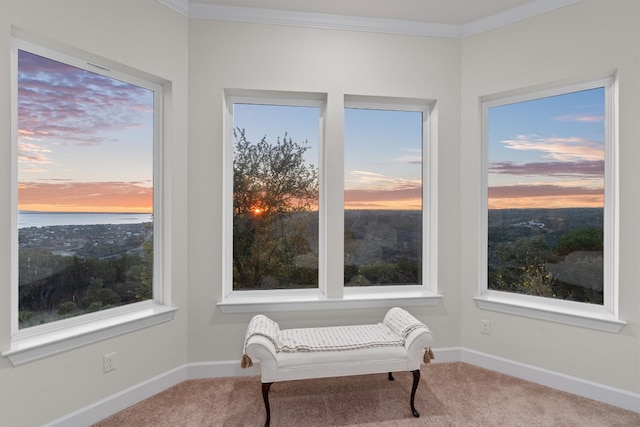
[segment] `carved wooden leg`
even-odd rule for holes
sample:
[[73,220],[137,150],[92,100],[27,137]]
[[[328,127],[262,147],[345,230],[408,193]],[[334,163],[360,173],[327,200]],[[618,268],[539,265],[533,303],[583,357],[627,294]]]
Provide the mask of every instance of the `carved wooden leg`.
[[388,379],[389,381],[393,381],[395,380],[393,376],[392,372],[389,372],[388,375]]
[[411,393],[410,404],[412,413],[414,417],[418,417],[420,416],[419,412],[415,409],[414,403],[415,397],[416,392],[420,378],[420,369],[412,371],[413,375],[413,384]]
[[272,383],[262,383],[262,392],[266,413],[266,421],[264,425],[264,427],[269,427],[270,425],[270,408],[268,395],[270,387],[271,387]]

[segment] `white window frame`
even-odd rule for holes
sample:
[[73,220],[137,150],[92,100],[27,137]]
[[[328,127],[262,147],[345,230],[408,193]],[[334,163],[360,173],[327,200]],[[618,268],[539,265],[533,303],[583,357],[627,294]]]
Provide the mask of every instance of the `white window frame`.
[[[224,133],[224,174],[223,253],[222,296],[217,305],[223,313],[242,313],[361,308],[377,307],[437,305],[442,297],[437,292],[437,127],[433,123],[438,111],[434,100],[346,95],[341,102],[330,103],[332,110],[341,112],[330,116],[331,120],[327,121],[327,94],[318,93],[241,90],[227,89],[224,96],[225,108]],[[233,148],[233,107],[234,103],[251,103],[269,105],[285,105],[316,106],[320,108],[319,127],[319,179],[320,183],[319,216],[319,285],[317,289],[233,291],[232,258]],[[418,111],[423,112],[423,184],[423,254],[423,284],[417,285],[355,287],[346,287],[343,282],[344,260],[344,136],[331,133],[332,139],[326,142],[324,136],[328,128],[343,130],[344,108],[363,108],[385,110]]]
[[[539,319],[615,333],[619,332],[626,323],[618,318],[618,253],[619,249],[618,208],[618,190],[619,186],[618,169],[617,98],[617,81],[614,75],[587,81],[487,96],[480,99],[482,123],[482,150],[481,205],[481,229],[479,257],[479,281],[478,294],[474,299],[478,308]],[[573,301],[526,295],[488,289],[488,162],[488,110],[493,107],[571,93],[596,88],[605,88],[605,141],[604,264],[604,305],[589,304]]]
[[[161,80],[140,72],[136,72],[114,62],[72,48],[56,46],[55,50],[40,43],[34,44],[24,38],[13,37],[11,48],[11,93],[12,115],[12,171],[11,175],[12,189],[11,239],[12,243],[11,266],[11,348],[1,354],[17,365],[98,341],[172,320],[176,308],[169,305],[169,284],[166,258],[169,253],[164,236],[167,230],[165,219],[164,185],[162,126],[163,114],[162,104],[164,87]],[[22,50],[70,65],[152,90],[154,94],[154,240],[153,293],[152,299],[27,328],[19,329],[18,312],[18,181],[17,164],[18,144],[17,140],[18,126],[17,110],[18,96],[18,50]]]

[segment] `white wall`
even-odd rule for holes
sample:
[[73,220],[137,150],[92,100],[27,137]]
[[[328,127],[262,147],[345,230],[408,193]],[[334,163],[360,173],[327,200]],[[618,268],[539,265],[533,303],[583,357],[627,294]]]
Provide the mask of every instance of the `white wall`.
[[[189,356],[191,361],[236,359],[242,344],[242,334],[250,315],[222,315],[214,306],[220,299],[222,216],[222,89],[235,88],[319,92],[328,93],[328,137],[341,137],[341,122],[330,123],[342,115],[341,96],[351,94],[437,98],[439,103],[439,180],[439,289],[445,297],[442,306],[414,310],[436,333],[437,347],[459,346],[637,393],[640,389],[640,364],[638,268],[638,199],[637,152],[639,96],[638,3],[632,0],[609,3],[585,0],[575,5],[459,41],[452,40],[194,20],[190,22],[190,182],[207,182],[209,186],[190,185],[190,293]],[[588,76],[602,76],[617,69],[620,80],[620,206],[621,210],[620,315],[628,324],[619,335],[479,310],[472,301],[478,290],[478,251],[481,163],[479,97],[493,93]],[[357,310],[331,312],[281,313],[273,314],[283,327],[376,321],[384,310]],[[492,320],[492,335],[480,335],[479,319]]]
[[[457,244],[458,240],[458,173],[460,40],[437,39],[343,31],[192,20],[190,24],[189,71],[190,75],[189,226],[189,298],[189,356],[191,361],[238,360],[241,354],[244,333],[251,315],[224,315],[214,306],[221,299],[222,199],[223,89],[234,88],[327,93],[328,99],[326,118],[326,140],[328,144],[342,137],[344,94],[437,99],[439,120],[440,199],[439,203],[440,235],[444,237],[439,246],[439,291],[445,296],[444,305],[411,310],[437,332],[437,346],[459,345]],[[284,327],[311,325],[347,324],[380,321],[385,309],[274,313],[273,317]]]
[[[172,93],[167,106],[167,131],[168,169],[171,175],[172,210],[172,303],[181,308],[176,314],[174,321],[15,367],[7,358],[0,358],[0,424],[7,426],[39,425],[57,418],[186,363],[187,285],[186,200],[187,118],[187,19],[153,0],[86,1],[82,0],[3,0],[0,12],[0,127],[2,134],[0,148],[0,201],[0,251],[0,351],[10,348],[10,207],[11,181],[10,70],[9,65],[10,39],[12,31],[18,31],[83,50],[162,78],[172,83]],[[117,352],[117,370],[106,374],[102,373],[102,355],[113,351]]]
[[[465,39],[462,51],[462,66],[461,213],[461,302],[462,344],[467,348],[637,393],[640,392],[640,288],[639,284],[640,228],[639,216],[640,170],[638,163],[640,156],[640,68],[639,29],[640,3],[635,0],[617,0],[612,2],[586,0],[544,15]],[[479,310],[471,300],[478,288],[479,184],[481,160],[479,97],[496,93],[572,79],[603,77],[615,70],[619,74],[620,205],[620,317],[629,324],[618,334],[614,334]],[[491,335],[480,335],[480,319],[490,319],[492,328]]]

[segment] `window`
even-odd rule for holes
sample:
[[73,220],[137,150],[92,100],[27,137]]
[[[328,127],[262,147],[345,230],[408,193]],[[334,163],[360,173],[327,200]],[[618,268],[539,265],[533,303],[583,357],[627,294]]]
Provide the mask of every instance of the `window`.
[[[595,309],[615,315],[615,195],[616,191],[614,122],[613,117],[613,79],[526,95],[483,101],[486,153],[486,264],[484,292],[495,295],[513,295],[513,301],[545,301],[561,309]],[[530,297],[542,297],[542,300],[526,300]]]
[[423,111],[412,111],[353,107],[345,109],[345,227],[345,264],[344,268],[345,286],[398,285],[418,285],[422,283],[423,203],[422,167],[423,153]]
[[[16,251],[13,262],[13,341],[9,356],[18,348],[22,351],[32,345],[44,348],[52,342],[74,337],[73,328],[83,324],[84,342],[91,341],[89,332],[100,329],[99,320],[109,318],[109,327],[115,332],[119,314],[127,313],[127,323],[142,318],[162,312],[162,269],[160,187],[162,87],[156,83],[97,64],[19,40],[14,40],[14,183],[14,235]],[[26,342],[38,335],[38,343]]]
[[263,104],[243,102],[234,102],[233,110],[233,290],[318,288],[318,208],[319,204],[318,157],[320,106],[312,105]]
[[[227,110],[225,156],[226,172],[225,265],[223,298],[219,305],[224,312],[255,311],[258,304],[261,311],[386,306],[393,304],[435,304],[436,252],[432,247],[438,243],[435,231],[436,157],[432,148],[429,120],[433,103],[429,101],[357,96],[346,96],[344,104],[333,104],[329,115],[325,94],[227,90],[225,99]],[[325,131],[332,136],[325,141]]]

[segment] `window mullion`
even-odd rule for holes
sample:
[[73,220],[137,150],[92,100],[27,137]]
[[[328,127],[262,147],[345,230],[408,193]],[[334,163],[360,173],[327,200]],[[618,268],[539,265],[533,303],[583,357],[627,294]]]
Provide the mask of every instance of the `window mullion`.
[[344,291],[344,213],[343,209],[344,203],[344,125],[343,100],[337,97],[328,99],[326,115],[327,119],[325,123],[332,124],[325,127],[326,136],[321,163],[321,172],[323,176],[321,180],[321,205],[320,209],[322,218],[320,234],[323,238],[321,244],[322,257],[320,267],[320,285],[328,299],[342,299]]

